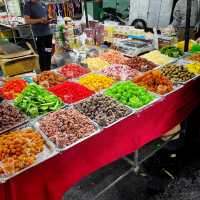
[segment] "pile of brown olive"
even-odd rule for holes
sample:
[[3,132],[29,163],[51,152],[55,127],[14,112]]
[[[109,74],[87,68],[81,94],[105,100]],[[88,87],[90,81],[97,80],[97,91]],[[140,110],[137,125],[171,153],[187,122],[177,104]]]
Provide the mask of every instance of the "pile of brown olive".
[[192,73],[187,70],[183,65],[171,64],[169,65],[167,65],[161,68],[160,70],[162,74],[163,75],[167,77],[174,83],[182,83],[187,81],[195,77],[195,74]]

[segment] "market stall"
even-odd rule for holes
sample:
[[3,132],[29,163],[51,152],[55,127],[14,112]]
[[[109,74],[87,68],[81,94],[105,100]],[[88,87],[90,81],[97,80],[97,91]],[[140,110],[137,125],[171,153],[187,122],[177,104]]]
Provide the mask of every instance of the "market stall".
[[166,98],[145,110],[127,118],[127,119],[120,122],[109,128],[105,129],[99,134],[83,142],[45,162],[14,178],[4,184],[0,184],[0,196],[2,200],[21,199],[19,200],[32,199],[44,200],[46,199],[59,200],[67,189],[74,185],[76,183],[82,178],[102,167],[128,154],[141,147],[145,144],[159,137],[164,133],[186,118],[188,115],[199,103],[200,96],[199,95],[199,79],[188,84],[175,93],[168,96]]
[[44,71],[38,74],[34,72],[27,74],[19,74],[18,76],[1,78],[0,94],[4,100],[0,105],[1,120],[0,127],[0,200],[23,200],[32,199],[43,200],[47,199],[60,200],[64,192],[84,177],[98,169],[137,150],[153,140],[158,138],[184,120],[200,102],[200,82],[199,78],[200,70],[200,54],[196,45],[196,51],[186,54],[175,44],[171,45],[173,37],[167,40],[170,44],[158,50],[154,50],[158,39],[152,34],[127,26],[104,25],[94,21],[88,22],[89,28],[83,27],[83,32],[81,36],[78,29],[75,25],[62,23],[58,24],[58,31],[55,35],[55,45],[69,51],[73,54],[65,65],[49,71]]

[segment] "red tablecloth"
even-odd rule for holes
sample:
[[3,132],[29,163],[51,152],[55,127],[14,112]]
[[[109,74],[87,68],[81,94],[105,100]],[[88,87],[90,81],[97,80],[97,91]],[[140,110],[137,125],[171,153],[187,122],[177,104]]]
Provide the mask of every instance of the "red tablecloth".
[[128,154],[141,147],[145,144],[159,137],[164,133],[186,118],[191,111],[200,103],[200,80],[196,80],[183,87],[181,90],[167,97],[162,101],[157,103],[153,106],[121,122],[110,128],[106,129],[102,132],[94,137],[55,157],[39,165],[12,179],[6,183],[0,185],[0,200],[60,200],[64,192],[85,176],[106,165]]

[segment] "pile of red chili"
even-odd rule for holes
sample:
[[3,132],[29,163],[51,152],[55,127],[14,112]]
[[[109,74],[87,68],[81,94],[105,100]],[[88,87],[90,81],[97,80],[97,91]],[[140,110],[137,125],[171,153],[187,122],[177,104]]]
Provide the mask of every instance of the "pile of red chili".
[[64,102],[70,104],[70,103],[74,103],[81,100],[86,98],[94,94],[94,92],[93,92],[81,85],[77,83],[71,82],[65,82],[49,89],[49,90],[57,96],[61,98]]
[[17,94],[21,93],[27,85],[27,82],[25,80],[19,79],[12,79],[14,80],[10,80],[6,82],[5,83],[3,86],[2,91],[4,99],[6,99],[10,100],[15,98]]
[[64,77],[69,79],[76,78],[77,78],[89,72],[89,69],[82,67],[76,64],[69,64],[67,65],[66,65],[60,69],[59,70],[59,71]]

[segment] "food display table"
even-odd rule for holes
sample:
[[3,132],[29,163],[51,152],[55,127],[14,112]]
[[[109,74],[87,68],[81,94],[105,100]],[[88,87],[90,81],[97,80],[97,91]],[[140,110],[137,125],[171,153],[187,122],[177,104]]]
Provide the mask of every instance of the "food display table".
[[66,190],[70,188],[84,177],[106,165],[133,152],[149,142],[156,139],[182,121],[187,118],[188,114],[200,103],[200,79],[198,79],[190,82],[177,91],[163,98],[162,99],[146,109],[136,113],[122,121],[109,128],[104,129],[100,134],[96,135],[64,152],[27,171],[0,185],[0,200],[60,200]]

